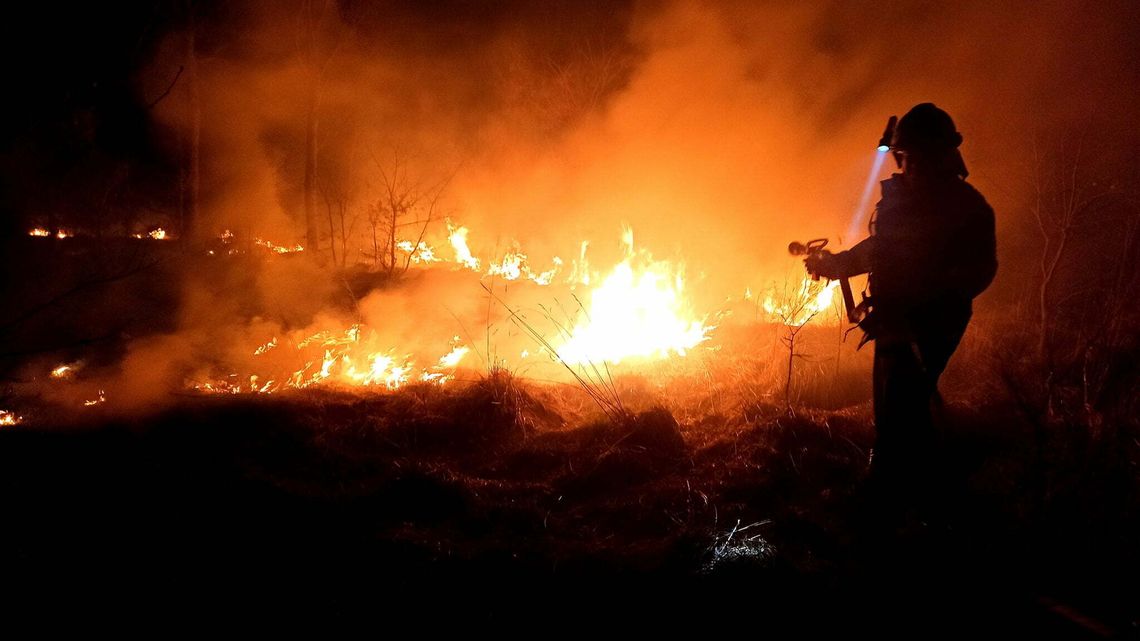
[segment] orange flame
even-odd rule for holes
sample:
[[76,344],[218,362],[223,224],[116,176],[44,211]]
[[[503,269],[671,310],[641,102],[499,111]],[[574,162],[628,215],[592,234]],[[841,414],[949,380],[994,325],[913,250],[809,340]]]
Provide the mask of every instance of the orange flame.
[[[566,274],[562,272],[564,261],[555,255],[550,268],[540,272],[529,267],[527,255],[518,245],[495,260],[485,261],[473,255],[467,243],[469,230],[447,219],[449,244],[454,252],[454,261],[440,258],[426,241],[400,241],[396,247],[406,254],[411,264],[444,263],[475,272],[481,277],[496,277],[511,281],[527,281],[544,286],[560,282],[573,288],[585,287],[581,310],[560,327],[560,336],[540,352],[572,365],[681,356],[708,339],[714,327],[705,323],[707,317],[695,314],[686,296],[684,266],[653,258],[648,251],[635,248],[632,230],[626,227],[621,235],[626,257],[603,276],[591,271],[587,255],[589,242],[580,242],[579,255]],[[258,360],[253,372],[235,372],[219,380],[212,377],[189,384],[196,390],[211,393],[267,393],[318,386],[369,386],[394,389],[416,380],[441,384],[454,378],[456,369],[471,349],[453,337],[448,353],[433,360],[381,343],[374,332],[366,333],[358,323],[345,329],[330,329],[308,335],[276,336],[247,352]],[[276,246],[257,238],[258,244],[279,251]],[[522,360],[531,356],[524,350]]]
[[479,270],[480,261],[473,256],[468,246],[467,241],[468,228],[460,226],[454,226],[449,218],[446,222],[449,233],[449,241],[455,253],[455,261],[472,270]]
[[623,241],[627,249],[627,256],[589,295],[588,310],[584,319],[570,331],[568,340],[557,348],[558,355],[565,362],[573,364],[602,361],[616,363],[629,358],[665,358],[672,354],[681,355],[706,340],[713,327],[707,326],[691,312],[684,296],[684,271],[664,261],[653,261],[648,252],[634,253],[632,229],[623,231]]
[[410,262],[414,264],[423,264],[442,261],[441,259],[435,256],[433,248],[426,243],[422,241],[415,244],[412,241],[404,240],[397,243],[397,249],[405,253],[410,255]]
[[[291,247],[287,246],[278,245],[270,241],[264,240],[260,238],[255,238],[254,241],[256,245],[264,247],[276,253],[281,254],[300,252],[304,251],[304,246],[297,244]],[[228,242],[228,238],[232,238],[232,234],[227,230],[223,235],[223,242]],[[225,234],[229,234],[228,237]]]
[[[303,359],[303,366],[294,370],[278,370],[276,375],[251,374],[245,377],[233,374],[230,379],[247,380],[249,384],[226,381],[211,381],[192,384],[193,389],[209,393],[275,393],[289,388],[302,389],[314,386],[377,386],[395,390],[413,380],[443,384],[454,378],[455,369],[470,349],[458,344],[458,338],[453,339],[453,348],[434,365],[419,370],[410,355],[399,356],[394,348],[383,351],[374,350],[375,336],[362,337],[361,325],[353,325],[341,332],[324,331],[304,337],[291,345],[292,349],[279,355],[283,360]],[[277,337],[253,350],[253,355],[258,357],[280,347]],[[315,357],[305,355],[316,349]]]

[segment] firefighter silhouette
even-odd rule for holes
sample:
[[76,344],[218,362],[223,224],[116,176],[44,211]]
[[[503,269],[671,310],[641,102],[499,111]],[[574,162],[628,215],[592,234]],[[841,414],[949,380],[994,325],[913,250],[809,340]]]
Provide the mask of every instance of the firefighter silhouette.
[[881,182],[882,195],[871,222],[869,236],[846,252],[813,254],[805,262],[808,270],[831,279],[867,273],[873,309],[862,326],[874,343],[873,395],[876,438],[871,460],[870,480],[877,487],[900,493],[922,487],[938,459],[933,410],[941,401],[937,386],[942,373],[960,341],[972,314],[972,300],[990,285],[997,268],[993,211],[980,193],[965,181],[968,173],[958,149],[962,139],[949,115],[929,102],[915,106],[896,123],[889,148],[901,171]]

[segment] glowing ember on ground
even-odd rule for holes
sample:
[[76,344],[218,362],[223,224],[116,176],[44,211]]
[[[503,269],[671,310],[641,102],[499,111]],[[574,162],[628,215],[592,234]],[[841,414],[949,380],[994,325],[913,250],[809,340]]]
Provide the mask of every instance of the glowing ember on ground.
[[10,411],[4,410],[0,410],[0,426],[13,426],[19,424],[22,420],[23,417],[17,415]]
[[132,234],[131,237],[137,239],[144,239],[149,238],[155,240],[168,240],[172,238],[169,233],[162,228],[157,228],[151,231],[150,231],[145,234],[139,233]]
[[634,253],[632,231],[627,229],[623,236],[628,256],[588,295],[584,318],[570,330],[568,340],[557,348],[558,355],[567,363],[576,364],[601,361],[616,363],[629,358],[665,358],[672,354],[681,355],[707,339],[712,329],[694,315],[685,299],[683,270],[663,261],[653,261],[647,252]]
[[40,228],[36,228],[29,231],[28,234],[29,236],[38,237],[48,237],[52,235],[50,231],[46,229]]
[[87,400],[83,402],[84,406],[92,406],[100,404],[106,402],[106,398],[104,390],[99,390],[97,399]]

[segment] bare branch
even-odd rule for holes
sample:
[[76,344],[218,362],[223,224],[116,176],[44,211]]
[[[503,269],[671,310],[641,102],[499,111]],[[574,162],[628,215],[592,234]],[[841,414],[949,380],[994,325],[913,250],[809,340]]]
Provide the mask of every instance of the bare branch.
[[185,69],[184,65],[180,65],[173,79],[164,91],[157,97],[153,101],[149,102],[146,108],[150,110],[154,108],[171,93]]

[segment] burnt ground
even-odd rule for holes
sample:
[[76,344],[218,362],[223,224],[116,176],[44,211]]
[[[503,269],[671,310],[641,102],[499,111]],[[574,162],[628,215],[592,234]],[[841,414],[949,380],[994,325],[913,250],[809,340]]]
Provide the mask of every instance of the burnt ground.
[[[1008,633],[1075,638],[1136,635],[1138,564],[1135,453],[1062,434],[1047,449],[1036,448],[1033,431],[1001,408],[949,408],[938,499],[887,524],[867,516],[866,459],[872,436],[866,409],[794,414],[761,403],[676,424],[669,412],[653,411],[619,424],[601,419],[566,423],[550,393],[503,375],[449,388],[415,387],[392,394],[299,393],[272,398],[187,398],[175,408],[131,422],[108,419],[68,426],[22,426],[0,432],[0,545],[8,614],[34,618],[40,625],[157,620],[169,625],[231,622],[358,622],[379,630],[409,623],[422,630],[456,626],[537,633],[569,629],[608,631],[620,624],[641,631],[738,627],[745,632],[899,632],[914,636]],[[1046,457],[1050,475],[1036,474]]]

